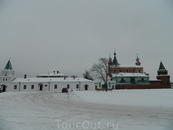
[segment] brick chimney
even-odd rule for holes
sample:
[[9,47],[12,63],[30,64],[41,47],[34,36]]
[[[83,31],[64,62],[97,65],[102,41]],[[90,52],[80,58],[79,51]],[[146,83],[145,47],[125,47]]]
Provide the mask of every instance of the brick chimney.
[[24,77],[25,80],[27,78],[27,74],[25,74]]

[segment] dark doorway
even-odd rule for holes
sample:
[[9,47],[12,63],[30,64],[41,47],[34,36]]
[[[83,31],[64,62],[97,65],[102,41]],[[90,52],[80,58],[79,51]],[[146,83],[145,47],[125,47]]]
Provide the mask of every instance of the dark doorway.
[[43,85],[40,85],[40,91],[44,90],[43,89]]
[[41,82],[39,85],[40,88],[39,88],[41,92],[43,89],[43,84]]
[[85,85],[85,90],[88,90],[88,85]]
[[6,90],[7,85],[6,87],[6,85],[2,85],[2,92],[5,92]]

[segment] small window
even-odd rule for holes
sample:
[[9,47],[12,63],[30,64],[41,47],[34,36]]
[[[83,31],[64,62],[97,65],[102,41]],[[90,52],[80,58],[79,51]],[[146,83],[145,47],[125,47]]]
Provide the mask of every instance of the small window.
[[54,85],[54,89],[57,89],[57,85]]
[[3,80],[4,82],[4,79]]
[[69,83],[68,85],[67,83],[67,89],[71,88],[70,87]]
[[76,89],[80,88],[79,87],[79,84],[76,84]]
[[25,85],[24,84],[23,89],[26,89],[27,86]]
[[47,85],[44,86],[47,87]]
[[6,80],[7,82],[7,79]]
[[14,85],[14,89],[17,89],[17,85]]
[[31,89],[34,89],[34,85],[31,85]]

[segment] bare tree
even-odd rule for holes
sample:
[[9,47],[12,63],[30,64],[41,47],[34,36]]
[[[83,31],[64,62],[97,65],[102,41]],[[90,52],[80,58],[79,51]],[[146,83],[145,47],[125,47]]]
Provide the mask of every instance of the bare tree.
[[92,75],[91,77],[90,71],[87,70],[83,73],[83,77],[86,79],[93,80]]
[[94,78],[96,78],[102,80],[104,82],[104,86],[105,86],[107,92],[107,88],[108,76],[109,72],[108,74],[108,59],[106,58],[99,58],[99,63],[93,65],[91,69],[90,70],[90,71]]

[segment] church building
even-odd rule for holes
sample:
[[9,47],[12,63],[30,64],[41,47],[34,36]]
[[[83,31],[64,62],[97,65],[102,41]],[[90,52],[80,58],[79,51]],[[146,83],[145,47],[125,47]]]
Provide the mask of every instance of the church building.
[[113,61],[110,55],[109,60],[108,67],[109,75],[111,78],[111,80],[116,82],[115,89],[146,89],[163,88],[171,88],[170,81],[170,77],[168,74],[168,72],[163,65],[161,61],[158,72],[157,80],[151,81],[149,79],[149,74],[144,72],[143,68],[141,65],[140,59],[138,58],[138,54],[136,60],[136,61],[134,65],[123,65],[119,64],[116,55],[115,51],[114,53],[114,57]]

